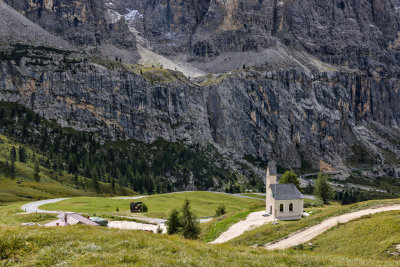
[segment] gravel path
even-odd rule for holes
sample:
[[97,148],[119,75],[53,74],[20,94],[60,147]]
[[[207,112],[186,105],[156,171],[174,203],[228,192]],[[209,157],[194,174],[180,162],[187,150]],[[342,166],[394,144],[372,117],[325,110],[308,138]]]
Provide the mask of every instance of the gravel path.
[[346,223],[352,220],[357,219],[363,216],[368,215],[374,214],[382,212],[400,210],[400,205],[396,205],[394,206],[390,206],[378,208],[373,208],[354,212],[330,218],[317,225],[311,227],[305,230],[292,235],[282,240],[275,243],[268,244],[264,247],[269,250],[282,249],[286,249],[309,241],[321,234],[329,229],[334,227],[340,223]]
[[273,222],[273,216],[269,216],[265,217],[266,212],[265,211],[261,211],[259,212],[255,212],[248,215],[248,217],[244,220],[237,223],[233,225],[225,232],[220,235],[217,239],[210,243],[216,244],[223,243],[241,235],[247,231],[248,231],[261,226],[269,222]]

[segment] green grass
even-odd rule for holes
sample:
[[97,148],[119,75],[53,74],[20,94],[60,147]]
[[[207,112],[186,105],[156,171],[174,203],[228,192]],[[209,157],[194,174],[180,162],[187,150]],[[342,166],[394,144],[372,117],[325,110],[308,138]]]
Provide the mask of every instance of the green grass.
[[369,201],[346,206],[335,204],[322,207],[314,207],[305,209],[306,211],[311,212],[311,216],[302,218],[301,220],[293,221],[281,221],[276,225],[268,224],[247,232],[229,242],[239,245],[254,246],[254,245],[261,246],[276,240],[281,239],[293,233],[317,224],[328,218],[350,212],[368,208],[396,204],[400,204],[400,200],[372,200],[374,201]]
[[[268,266],[398,266],[398,256],[392,256],[387,252],[393,252],[393,245],[399,243],[400,212],[390,212],[378,214],[360,219],[337,227],[329,231],[312,241],[313,246],[281,251],[269,251],[262,248],[255,248],[229,244],[213,245],[198,241],[187,241],[178,236],[160,235],[138,231],[112,229],[99,227],[75,226],[52,228],[17,226],[23,222],[44,222],[54,219],[54,215],[26,214],[20,214],[20,207],[23,203],[0,204],[0,266],[53,266],[58,265],[91,266]],[[385,204],[399,203],[399,201],[368,202],[346,207],[350,210]]]
[[395,246],[400,243],[400,211],[395,211],[391,212],[387,212],[366,216],[351,222],[345,224],[341,224],[321,235],[308,243],[313,245],[302,246],[306,250],[312,250],[318,253],[329,253],[353,257],[358,257],[380,259],[384,259],[391,258],[400,260],[400,253]]
[[0,265],[11,266],[53,266],[57,265],[72,266],[271,266],[392,266],[397,262],[388,260],[379,261],[366,259],[350,258],[341,256],[323,255],[311,252],[282,251],[272,252],[262,249],[225,245],[213,245],[195,241],[188,241],[176,236],[160,235],[136,231],[119,230],[97,227],[78,226],[54,228],[28,227],[15,227],[5,226],[0,233]]
[[50,182],[37,182],[26,180],[20,179],[12,180],[4,177],[0,179],[0,203],[31,200],[32,201],[36,200],[69,196],[98,195],[91,192],[86,192],[79,190],[74,189],[70,187],[64,186],[59,183],[48,181]]
[[14,226],[19,225],[22,223],[34,222],[43,223],[54,220],[56,217],[56,215],[48,214],[40,214],[36,213],[30,214],[24,214],[20,207],[26,202],[19,202],[15,203],[11,203],[5,204],[0,205],[0,227],[3,225],[7,225]]
[[[227,212],[233,212],[256,205],[260,205],[261,201],[250,199],[244,199],[233,196],[208,192],[196,191],[198,192],[192,192],[152,195],[135,201],[143,201],[148,207],[149,211],[144,216],[158,218],[167,218],[170,211],[174,208],[180,209],[183,203],[186,198],[190,200],[192,209],[195,215],[200,217],[213,216],[218,206],[224,204]],[[124,200],[108,198],[94,197],[78,197],[56,203],[44,205],[40,208],[50,210],[61,210],[68,209],[68,211],[79,212],[90,214],[94,214],[116,213],[117,207],[120,211],[117,214],[130,215],[129,205],[133,200]]]

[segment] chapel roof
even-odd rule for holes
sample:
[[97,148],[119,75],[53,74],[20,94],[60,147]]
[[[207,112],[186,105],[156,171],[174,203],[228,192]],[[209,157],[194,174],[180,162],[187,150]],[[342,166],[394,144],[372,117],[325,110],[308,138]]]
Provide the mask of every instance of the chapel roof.
[[270,186],[272,193],[273,196],[275,200],[286,200],[303,199],[304,197],[294,184],[271,184]]

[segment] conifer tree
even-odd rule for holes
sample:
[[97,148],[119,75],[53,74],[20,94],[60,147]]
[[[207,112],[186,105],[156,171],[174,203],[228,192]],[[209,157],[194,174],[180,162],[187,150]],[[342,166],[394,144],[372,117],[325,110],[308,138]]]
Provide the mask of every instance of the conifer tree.
[[16,174],[15,159],[13,158],[11,159],[10,172],[10,177],[11,179],[15,179]]
[[182,231],[184,238],[189,239],[198,239],[198,237],[200,233],[200,227],[199,222],[196,218],[195,216],[190,209],[190,202],[187,198],[182,208],[182,215],[181,219]]
[[314,195],[319,198],[326,204],[334,197],[334,192],[330,184],[329,183],[329,175],[320,173],[317,178],[314,188]]
[[169,215],[167,222],[167,231],[169,235],[176,234],[181,226],[179,219],[179,212],[177,209],[173,209]]
[[34,178],[36,182],[40,182],[41,177],[40,176],[40,172],[39,161],[37,160],[35,161],[34,172]]
[[15,162],[17,158],[17,155],[15,147],[13,146],[10,152],[11,160],[13,160]]

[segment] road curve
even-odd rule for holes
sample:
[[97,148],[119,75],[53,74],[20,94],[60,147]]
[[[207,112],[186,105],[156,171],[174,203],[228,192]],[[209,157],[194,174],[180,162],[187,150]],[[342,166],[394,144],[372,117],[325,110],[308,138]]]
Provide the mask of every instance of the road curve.
[[319,224],[311,227],[303,231],[299,232],[287,237],[287,238],[274,243],[267,244],[264,248],[270,250],[285,249],[302,244],[309,241],[313,239],[324,232],[334,227],[340,223],[346,223],[352,220],[357,219],[363,216],[370,215],[382,212],[393,211],[400,210],[400,205],[390,206],[384,207],[367,209],[345,214],[327,219]]
[[39,209],[40,206],[47,204],[59,202],[65,200],[69,199],[67,198],[59,198],[57,199],[52,199],[44,200],[28,203],[22,206],[21,209],[28,213],[34,213],[38,212],[39,213],[58,214],[62,213],[64,211],[48,211]]

